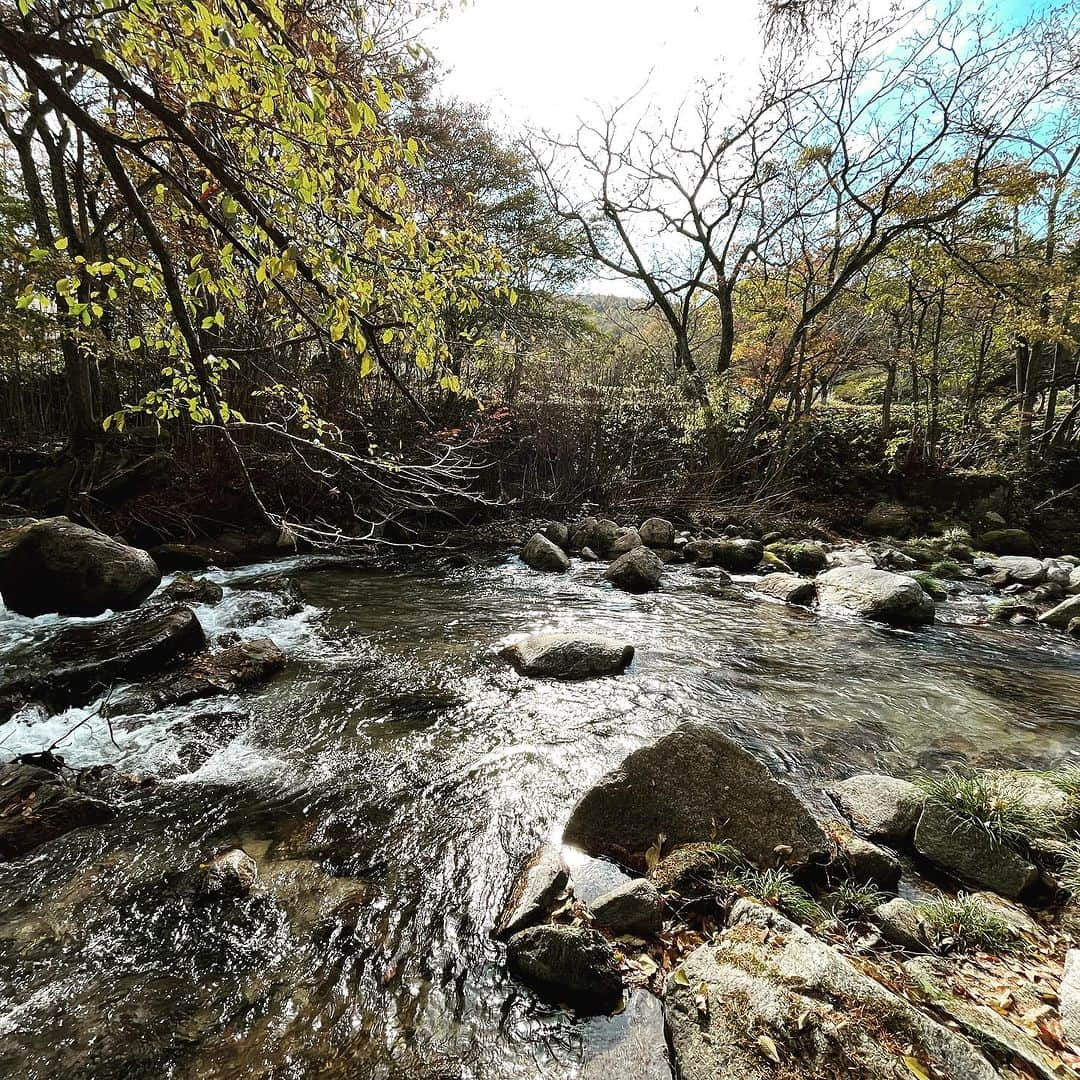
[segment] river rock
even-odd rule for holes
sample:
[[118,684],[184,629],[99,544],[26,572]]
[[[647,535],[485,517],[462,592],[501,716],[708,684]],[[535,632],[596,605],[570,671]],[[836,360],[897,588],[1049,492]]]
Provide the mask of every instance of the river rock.
[[774,573],[763,578],[754,585],[755,591],[793,605],[805,606],[811,604],[816,594],[816,587],[813,581],[802,578],[792,574],[782,573]]
[[1037,880],[1038,872],[1035,866],[1005,845],[994,842],[983,827],[955,814],[949,807],[928,799],[914,834],[914,846],[918,853],[955,877],[972,882],[1011,898],[1019,895]]
[[162,573],[177,571],[205,570],[212,566],[227,567],[235,564],[236,558],[229,552],[202,544],[177,542],[163,544],[152,548],[149,552]]
[[712,548],[712,563],[734,573],[747,573],[753,570],[761,561],[764,554],[764,547],[761,542],[753,539],[732,538],[713,541]]
[[1059,1012],[1066,1038],[1072,1045],[1080,1045],[1080,949],[1073,948],[1068,950],[1065,961],[1064,972],[1059,991]]
[[863,524],[866,531],[874,534],[902,538],[910,536],[914,529],[914,523],[910,511],[899,503],[879,502],[869,511],[864,519]]
[[562,522],[552,520],[545,523],[539,533],[564,551],[569,549],[570,537],[570,531],[568,526]]
[[919,624],[933,622],[935,615],[933,601],[915,580],[902,575],[861,566],[830,569],[816,578],[819,601],[844,607],[870,619],[903,624]]
[[120,611],[136,607],[156,589],[162,575],[148,552],[127,545],[96,531],[75,524],[64,516],[40,520],[0,533],[0,595],[9,610],[33,617],[48,613],[78,616],[96,616],[110,609]]
[[990,561],[996,571],[1004,575],[1007,581],[1033,587],[1043,582],[1046,577],[1046,569],[1041,560],[1036,558],[1020,556],[1004,556]]
[[1080,618],[1080,595],[1070,597],[1039,617],[1039,622],[1056,629],[1067,629],[1071,621],[1076,618]]
[[610,556],[614,543],[622,531],[616,522],[609,519],[598,519],[592,528],[587,544],[604,557]]
[[636,528],[628,528],[623,530],[611,545],[609,553],[612,557],[617,557],[642,546],[643,542]]
[[884,940],[908,951],[925,951],[928,947],[922,932],[922,920],[915,905],[903,897],[895,897],[874,908],[871,918],[878,928]]
[[593,856],[613,858],[632,866],[642,866],[644,853],[662,834],[670,845],[725,838],[752,862],[768,866],[776,862],[778,847],[785,852],[785,862],[794,869],[812,862],[827,862],[834,847],[813,813],[795,791],[772,775],[767,766],[728,737],[704,724],[686,723],[652,745],[634,752],[583,796],[574,808],[564,832],[564,840]]
[[643,547],[638,547],[619,556],[609,567],[605,573],[605,578],[618,588],[633,593],[642,593],[659,589],[664,564],[653,550]]
[[1036,556],[1039,552],[1038,546],[1027,531],[1020,529],[1006,529],[991,530],[982,534],[978,541],[981,548],[999,555],[1010,556]]
[[24,702],[35,699],[55,709],[82,704],[107,691],[115,682],[153,673],[205,647],[205,635],[194,613],[184,605],[152,607],[119,615],[109,620],[70,627],[43,641],[30,659],[0,672],[0,719]]
[[1065,590],[1071,595],[1080,594],[1080,565],[1071,569],[1068,583]]
[[186,573],[179,573],[174,579],[160,594],[160,600],[179,603],[215,605],[222,600],[224,593],[220,585],[206,578],[196,578]]
[[827,565],[827,553],[824,545],[815,541],[802,541],[797,543],[776,542],[767,546],[766,551],[773,553],[799,574],[814,575],[824,570]]
[[558,850],[545,845],[533,853],[520,872],[492,936],[500,940],[506,940],[522,930],[543,920],[554,906],[557,899],[566,889],[569,883],[569,873],[566,864]]
[[236,847],[217,854],[197,868],[197,893],[206,898],[240,898],[250,895],[258,875],[258,864],[243,848]]
[[105,706],[103,712],[108,716],[136,713],[145,714],[161,709],[223,694],[237,693],[267,681],[285,667],[286,655],[269,637],[242,640],[196,657],[180,668],[138,687]]
[[846,865],[850,879],[859,883],[870,884],[886,892],[896,892],[901,876],[901,863],[895,854],[871,842],[849,832],[834,828],[832,835],[838,844],[842,861]]
[[0,765],[0,861],[14,860],[59,836],[78,829],[100,825],[112,818],[114,812],[107,803],[80,792],[55,772],[32,765],[14,763]]
[[517,933],[508,941],[508,960],[511,973],[544,995],[559,1001],[568,1001],[587,1009],[610,1011],[620,1000],[623,986],[621,974],[611,945],[597,930],[565,925],[545,924],[528,928]]
[[857,1077],[861,1080],[891,1080],[914,1073],[904,1057],[920,1065],[926,1074],[948,1080],[998,1080],[998,1072],[971,1043],[855,967],[834,948],[817,939],[775,911],[748,900],[740,900],[719,943],[699,946],[667,980],[664,1009],[679,1080],[712,1080],[735,1077],[757,1080],[780,1075],[786,1080],[820,1080],[825,1077]]
[[595,924],[615,934],[655,934],[663,928],[663,903],[660,893],[652,882],[643,878],[636,878],[617,887],[597,898],[590,906]]
[[913,835],[926,800],[925,794],[916,785],[904,780],[877,774],[860,774],[834,784],[826,790],[853,826],[868,837],[899,845],[907,844]]
[[675,530],[673,524],[668,520],[658,517],[650,517],[637,529],[642,542],[648,547],[666,549],[674,547],[675,543]]
[[550,572],[564,572],[569,569],[569,560],[561,548],[540,533],[536,533],[527,542],[522,549],[521,558],[531,569]]
[[628,643],[596,635],[546,632],[534,634],[501,650],[500,656],[508,660],[523,674],[532,676],[571,679],[581,679],[619,673],[629,665],[634,655],[634,646]]

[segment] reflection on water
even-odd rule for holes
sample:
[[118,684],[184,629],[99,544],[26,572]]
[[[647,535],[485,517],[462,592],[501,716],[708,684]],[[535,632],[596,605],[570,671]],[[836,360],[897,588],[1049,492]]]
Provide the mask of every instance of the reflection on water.
[[[543,1007],[506,979],[500,946],[488,938],[516,866],[542,839],[556,835],[578,794],[629,751],[691,718],[714,722],[772,759],[778,769],[827,778],[869,766],[900,774],[954,763],[1051,765],[1067,756],[1080,726],[1080,678],[1071,641],[1040,629],[973,625],[984,601],[972,596],[943,607],[936,627],[913,634],[765,603],[689,569],[670,569],[662,593],[637,598],[610,590],[594,566],[551,577],[504,563],[447,573],[368,574],[325,570],[300,577],[310,605],[298,615],[243,630],[273,635],[291,654],[287,673],[253,696],[114,720],[112,736],[96,716],[62,747],[72,765],[110,762],[164,778],[157,788],[131,793],[115,824],[69,835],[0,872],[0,1074],[23,1077],[575,1077],[604,1052],[614,1029]],[[528,630],[577,627],[624,636],[638,647],[635,663],[622,677],[573,684],[531,682],[512,673],[495,655],[500,642]],[[260,861],[260,891],[250,903],[217,909],[193,905],[183,873],[210,850],[238,841]],[[73,727],[88,709],[46,718],[29,710],[0,730],[5,755],[39,749]],[[41,625],[0,613],[0,663],[32,647]],[[228,588],[222,606],[197,609],[210,635],[242,622],[243,592]],[[211,575],[224,584],[257,575],[252,569]]]

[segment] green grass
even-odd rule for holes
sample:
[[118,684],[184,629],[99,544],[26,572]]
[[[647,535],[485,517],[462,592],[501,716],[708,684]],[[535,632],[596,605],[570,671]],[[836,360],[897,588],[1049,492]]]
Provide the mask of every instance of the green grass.
[[1080,897],[1080,841],[1074,840],[1068,843],[1063,854],[1061,868],[1057,875],[1060,886],[1075,898]]
[[848,881],[843,883],[826,898],[834,915],[841,919],[861,919],[869,915],[874,909],[888,900],[888,896],[875,889],[872,885],[860,882]]
[[1042,774],[1045,778],[1067,794],[1072,799],[1080,801],[1080,766],[1068,766],[1061,769],[1048,772]]
[[1033,839],[1063,835],[1064,822],[1063,817],[1045,808],[1031,805],[1020,790],[1005,778],[977,772],[951,772],[930,779],[923,784],[928,799],[944,806],[957,818],[976,824],[985,830],[994,842],[1024,851]]
[[963,576],[963,569],[960,564],[952,560],[943,560],[933,564],[929,569],[929,573],[935,578],[943,580],[957,580]]
[[794,881],[789,871],[782,869],[766,869],[747,868],[734,871],[727,877],[726,884],[734,891],[754,898],[765,904],[776,908],[796,922],[814,925],[824,918],[825,913],[809,893]]
[[915,906],[922,921],[927,938],[939,951],[966,953],[976,951],[999,952],[1009,951],[1015,945],[1015,934],[1006,921],[988,910],[987,906],[961,892],[954,898],[939,894],[935,899],[919,902]]

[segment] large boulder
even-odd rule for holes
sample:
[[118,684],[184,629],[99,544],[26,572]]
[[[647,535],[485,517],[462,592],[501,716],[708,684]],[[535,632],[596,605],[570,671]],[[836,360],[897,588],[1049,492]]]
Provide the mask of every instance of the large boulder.
[[536,532],[524,545],[521,552],[521,558],[532,569],[551,572],[564,572],[569,569],[569,559],[563,550],[549,539],[541,534]]
[[668,520],[657,517],[651,517],[644,522],[638,530],[642,543],[649,547],[666,549],[675,546],[675,530],[673,524]]
[[568,550],[570,541],[570,532],[569,528],[565,523],[553,520],[550,520],[544,524],[539,533],[563,550]]
[[587,544],[602,556],[609,556],[616,540],[623,531],[617,523],[609,519],[602,518],[595,521],[588,535]]
[[869,511],[864,519],[863,524],[866,531],[874,534],[902,538],[910,536],[914,530],[914,523],[910,511],[899,503],[879,502]]
[[50,613],[79,616],[96,616],[108,610],[127,610],[138,606],[159,586],[161,575],[157,565],[147,552],[124,544],[96,531],[75,524],[63,516],[38,521],[0,533],[0,596],[10,610],[29,617]]
[[843,955],[773,910],[743,899],[735,906],[730,924],[718,943],[699,946],[667,979],[664,1009],[679,1080],[709,1080],[732,1077],[759,1080],[778,1075],[787,1080],[820,1080],[825,1077],[895,1080],[902,1076],[933,1076],[948,1080],[998,1080],[999,1073],[973,1044],[850,963]]
[[546,632],[532,635],[501,650],[500,655],[511,662],[521,673],[532,676],[568,679],[580,679],[618,673],[628,666],[634,655],[634,646],[628,643],[596,635]]
[[630,754],[620,766],[599,781],[575,806],[564,831],[564,840],[593,856],[608,856],[632,866],[643,866],[644,854],[662,834],[669,846],[698,841],[726,839],[750,861],[763,865],[774,865],[781,851],[787,866],[798,868],[808,863],[829,861],[834,849],[816,814],[792,788],[775,777],[767,766],[724,734],[703,724],[687,723],[655,743]]
[[913,835],[926,800],[925,793],[915,785],[907,781],[880,774],[860,774],[834,784],[827,791],[853,826],[868,837],[899,845],[907,844]]
[[918,624],[934,622],[934,601],[913,578],[890,572],[862,566],[832,568],[816,578],[819,601],[848,609],[870,619],[902,624]]
[[1020,529],[1004,528],[984,532],[979,538],[978,543],[981,548],[999,555],[1022,556],[1035,556],[1039,554],[1038,545],[1027,531]]
[[154,673],[206,647],[205,634],[193,611],[182,605],[168,607],[156,605],[145,610],[130,612],[105,621],[70,627],[43,641],[30,659],[0,673],[0,718],[25,701],[38,700],[55,709],[86,703],[109,689],[114,683]]
[[973,882],[1009,898],[1019,896],[1038,879],[1038,869],[1011,848],[995,840],[982,825],[956,814],[948,805],[928,799],[914,834],[914,846],[918,853],[956,878]]
[[1065,590],[1071,595],[1080,594],[1080,566],[1076,566],[1071,569],[1068,583]]
[[1045,625],[1058,629],[1067,629],[1073,619],[1080,617],[1080,594],[1068,598],[1041,616],[1038,620]]
[[618,588],[633,593],[642,593],[659,589],[664,563],[650,548],[639,546],[621,555],[610,565],[605,573],[605,578]]
[[596,930],[565,925],[544,924],[525,929],[511,937],[508,943],[508,960],[511,973],[544,995],[559,1001],[568,1001],[586,1009],[609,1011],[617,1005],[622,995],[622,978],[614,952],[608,941]]
[[159,598],[163,601],[178,603],[215,605],[223,599],[224,592],[222,586],[207,578],[197,578],[187,573],[179,573],[170,584],[163,589]]
[[78,790],[53,771],[31,765],[13,763],[0,766],[0,861],[14,860],[59,836],[77,829],[99,825],[109,820],[114,814],[109,805]]
[[786,573],[774,573],[766,576],[756,583],[754,587],[756,591],[789,604],[805,606],[811,604],[816,595],[816,587],[813,581]]
[[235,556],[223,550],[196,543],[171,542],[154,547],[148,552],[163,573],[180,570],[205,570],[212,566],[225,567],[234,565],[236,561]]
[[550,913],[557,899],[569,885],[569,871],[558,849],[544,846],[534,852],[520,871],[492,935],[500,940],[506,940],[523,929],[540,922]]

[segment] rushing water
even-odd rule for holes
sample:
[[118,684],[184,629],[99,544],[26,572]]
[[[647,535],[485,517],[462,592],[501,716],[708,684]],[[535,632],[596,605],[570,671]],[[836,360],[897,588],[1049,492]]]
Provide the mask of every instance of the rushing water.
[[[581,1020],[542,1005],[508,979],[503,949],[489,937],[517,865],[540,841],[557,836],[576,797],[627,753],[691,717],[716,724],[795,774],[828,778],[873,766],[899,775],[958,762],[1050,766],[1071,754],[1080,724],[1080,675],[1075,644],[1043,629],[978,625],[984,599],[973,595],[940,606],[937,626],[914,634],[781,606],[687,568],[669,569],[661,593],[636,598],[606,587],[597,567],[575,565],[570,575],[540,575],[507,560],[467,570],[374,574],[330,569],[307,573],[294,563],[309,603],[300,615],[243,628],[274,637],[290,654],[289,669],[260,692],[137,717],[89,718],[60,747],[72,766],[107,762],[162,778],[158,786],[126,794],[124,809],[110,825],[65,836],[0,871],[0,1075],[15,1077],[334,1077],[573,1078],[610,1038],[619,1020]],[[496,656],[498,645],[529,630],[573,627],[625,636],[638,647],[633,666],[621,677],[566,684],[521,679]],[[260,861],[260,884],[252,901],[218,908],[193,906],[179,881],[207,853],[237,841]],[[7,756],[40,749],[74,727],[89,709],[48,717],[27,711],[0,729],[0,745]],[[35,637],[70,619],[23,620],[0,611],[0,661],[32,648]],[[252,594],[228,587],[222,605],[197,609],[209,635],[243,624]],[[225,584],[256,576],[267,567],[209,575]]]

